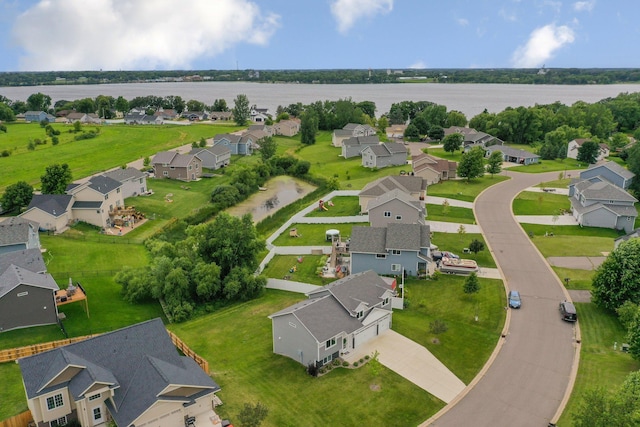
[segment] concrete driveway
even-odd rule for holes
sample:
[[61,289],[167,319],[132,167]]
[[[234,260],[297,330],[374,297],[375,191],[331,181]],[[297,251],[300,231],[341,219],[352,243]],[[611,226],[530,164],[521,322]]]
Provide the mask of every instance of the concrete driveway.
[[459,379],[444,365],[424,347],[392,330],[387,330],[379,336],[371,340],[343,358],[351,363],[355,362],[367,355],[372,355],[376,350],[378,354],[378,359],[380,363],[448,404],[460,393],[464,390],[465,384]]

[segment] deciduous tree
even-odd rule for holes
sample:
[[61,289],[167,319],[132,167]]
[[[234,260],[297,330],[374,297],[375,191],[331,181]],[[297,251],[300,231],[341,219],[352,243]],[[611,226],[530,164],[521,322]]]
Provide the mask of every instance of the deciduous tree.
[[44,175],[41,176],[41,192],[44,194],[64,194],[67,186],[72,180],[72,174],[68,164],[54,164],[47,167]]
[[302,114],[301,122],[300,126],[301,142],[306,145],[310,145],[315,144],[316,138],[316,134],[318,130],[318,116],[314,110],[310,109]]
[[275,155],[277,148],[277,144],[274,138],[270,137],[266,137],[259,140],[260,152],[261,156],[263,160],[267,160]]
[[456,132],[445,136],[442,141],[444,151],[448,152],[453,153],[461,148],[464,138],[462,134]]
[[487,170],[491,175],[492,177],[496,174],[500,173],[501,169],[502,169],[503,155],[500,151],[497,150],[492,152],[488,159],[487,164]]
[[249,120],[250,116],[250,105],[248,97],[244,94],[239,94],[234,100],[234,106],[232,112],[234,119],[235,123],[239,126],[245,126]]
[[483,242],[477,239],[473,239],[469,245],[469,250],[475,254],[476,254],[481,251],[484,250],[485,246]]
[[577,157],[578,162],[584,162],[588,164],[592,164],[596,163],[600,149],[599,144],[591,140],[587,140],[579,147]]
[[467,181],[484,175],[484,165],[483,161],[484,155],[484,149],[477,147],[463,154],[457,169],[457,175],[467,179]]
[[0,204],[2,205],[2,210],[11,212],[12,211],[18,211],[22,208],[28,206],[33,196],[33,187],[24,181],[20,181],[8,186],[5,191],[0,200]]
[[610,253],[595,273],[592,284],[592,292],[593,302],[599,306],[611,310],[615,310],[619,307],[626,301],[630,301],[636,304],[640,303],[640,239],[631,239],[622,243]]
[[47,112],[51,104],[51,97],[42,93],[38,92],[29,96],[26,101],[28,110],[33,111],[43,111]]

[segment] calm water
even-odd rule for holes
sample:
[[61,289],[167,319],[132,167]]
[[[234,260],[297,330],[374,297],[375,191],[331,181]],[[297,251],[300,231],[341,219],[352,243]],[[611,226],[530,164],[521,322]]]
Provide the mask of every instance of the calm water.
[[491,112],[498,113],[507,107],[527,106],[552,103],[558,101],[568,105],[580,100],[590,103],[609,97],[614,97],[623,92],[640,92],[640,84],[571,86],[559,85],[454,84],[404,84],[348,85],[280,84],[271,84],[240,82],[189,82],[173,83],[146,83],[62,86],[0,87],[0,94],[12,100],[25,100],[33,93],[41,92],[51,96],[53,104],[59,100],[72,100],[103,95],[117,97],[121,95],[127,99],[150,95],[165,97],[171,95],[181,96],[185,100],[198,100],[210,106],[217,99],[225,99],[230,108],[238,94],[246,94],[251,104],[263,108],[269,108],[273,114],[279,105],[285,106],[299,102],[309,104],[318,101],[346,99],[350,97],[354,102],[369,101],[376,103],[378,116],[389,111],[391,104],[403,101],[429,101],[444,105],[449,109],[463,112],[469,119],[486,109]]

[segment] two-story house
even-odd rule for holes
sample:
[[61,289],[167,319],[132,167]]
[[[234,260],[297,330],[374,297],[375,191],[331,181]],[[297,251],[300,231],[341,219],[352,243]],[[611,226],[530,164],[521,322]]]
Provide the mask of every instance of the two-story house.
[[20,217],[10,217],[0,221],[0,254],[4,253],[29,249],[40,249],[40,244],[38,230],[39,226],[36,222]]
[[332,145],[336,147],[343,147],[343,141],[349,138],[354,137],[363,137],[374,136],[377,134],[376,129],[368,125],[359,124],[355,123],[349,123],[341,129],[334,130],[332,137]]
[[390,142],[386,143],[367,146],[361,151],[362,159],[362,166],[369,168],[383,168],[389,166],[396,166],[405,165],[407,162],[407,149],[403,144],[397,143]]
[[108,177],[121,183],[121,191],[123,199],[147,193],[147,185],[146,174],[135,168],[131,167],[128,167],[124,169],[120,168],[104,173],[104,176]]
[[412,164],[413,174],[426,180],[429,185],[437,183],[441,181],[452,179],[456,177],[457,169],[457,162],[451,161],[445,159],[437,158],[427,154],[423,153],[412,157]]
[[[364,149],[370,146],[374,146],[380,144],[379,138],[376,134],[371,136],[365,136],[351,137],[343,140],[341,150],[341,156],[346,159],[361,156]],[[405,157],[406,160],[406,154]]]
[[396,280],[389,278],[382,278],[372,271],[365,271],[357,274],[352,274],[308,293],[309,299],[279,311],[269,316],[272,321],[273,343],[273,352],[293,359],[305,366],[313,365],[322,366],[360,346],[392,327],[392,313],[391,298],[395,296]]
[[294,136],[298,134],[300,130],[300,120],[295,120],[291,119],[289,120],[282,120],[274,124],[273,127],[275,134],[278,135],[286,136],[290,137]]
[[224,134],[216,134],[213,139],[213,146],[222,145],[228,147],[232,155],[252,155],[254,148],[254,138],[250,135]]
[[190,154],[195,155],[202,160],[202,167],[215,170],[222,168],[230,164],[231,152],[230,148],[223,144],[218,144],[210,147],[194,148],[190,151]]
[[[579,149],[584,143],[590,139],[583,138],[579,138],[570,141],[567,146],[567,158],[577,159]],[[598,154],[596,158],[596,163],[603,160],[609,156],[610,150],[607,144],[601,143],[600,142]]]
[[59,427],[75,420],[83,427],[106,425],[110,422],[123,427],[143,426],[148,427],[181,426],[187,425],[221,427],[221,422],[214,410],[218,398],[214,395],[220,388],[193,359],[179,354],[160,319],[154,319],[38,354],[18,359],[29,408],[37,427]]
[[369,202],[367,211],[368,211],[369,222],[372,227],[384,227],[390,223],[425,224],[426,210],[426,206],[424,201],[418,200],[399,189],[395,189]]
[[416,200],[420,200],[424,201],[426,198],[427,181],[421,177],[406,175],[400,175],[396,176],[388,176],[380,178],[367,184],[358,194],[360,207],[362,213],[367,213],[369,202],[396,189],[398,189],[408,194]]
[[175,179],[188,182],[200,179],[202,172],[202,161],[197,155],[191,154],[182,155],[174,151],[164,151],[156,154],[151,161],[154,171],[155,178],[166,178]]
[[74,201],[72,207],[72,218],[77,221],[82,221],[104,228],[111,226],[109,214],[119,208],[124,206],[124,201],[123,194],[121,190],[122,184],[118,181],[103,175],[92,176],[87,182],[70,184],[67,188],[66,193],[74,197]]
[[604,163],[595,165],[590,165],[587,169],[580,172],[580,180],[589,179],[598,176],[600,176],[615,185],[626,190],[630,186],[635,174],[627,169],[612,161],[609,161]]
[[73,220],[71,209],[74,199],[71,195],[67,194],[61,195],[56,194],[52,195],[48,194],[34,194],[32,199],[26,210],[18,216],[19,217],[38,223],[40,230],[57,232],[55,233],[61,233],[66,230]]

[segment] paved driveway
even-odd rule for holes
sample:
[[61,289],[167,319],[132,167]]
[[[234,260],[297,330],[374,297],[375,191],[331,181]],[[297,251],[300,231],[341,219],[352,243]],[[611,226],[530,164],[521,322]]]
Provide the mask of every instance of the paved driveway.
[[444,365],[424,347],[392,330],[388,330],[366,343],[347,356],[342,356],[345,360],[352,362],[378,351],[378,359],[380,363],[443,401],[448,403],[464,390],[465,384],[460,380]]
[[475,213],[489,247],[503,273],[507,286],[520,291],[523,299],[523,308],[511,312],[508,332],[497,355],[485,373],[458,403],[444,411],[424,425],[493,427],[498,426],[545,426],[555,418],[575,374],[574,361],[579,353],[579,346],[575,341],[576,325],[562,322],[558,313],[558,303],[567,297],[559,280],[516,222],[511,213],[511,200],[522,190],[538,183],[555,179],[557,172],[542,174],[533,174],[506,172],[512,179],[493,186],[481,194],[476,200]]

